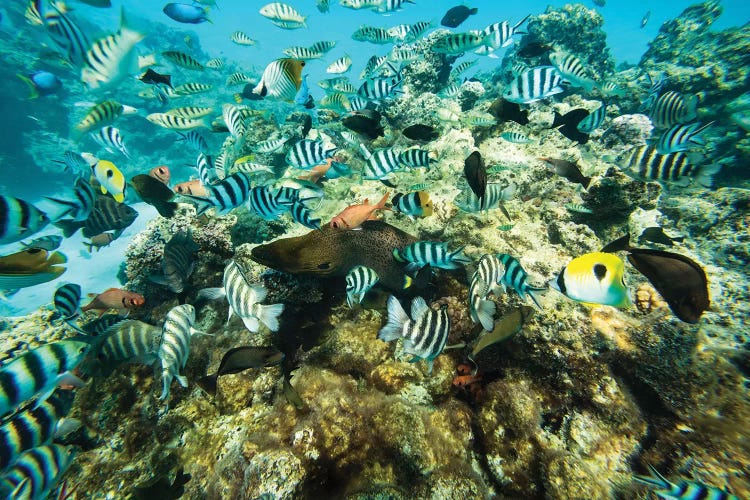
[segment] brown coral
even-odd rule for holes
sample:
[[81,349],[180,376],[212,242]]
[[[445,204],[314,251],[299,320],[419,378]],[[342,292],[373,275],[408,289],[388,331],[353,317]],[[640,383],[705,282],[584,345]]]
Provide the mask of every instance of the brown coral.
[[635,294],[635,304],[640,313],[647,314],[657,309],[667,308],[667,304],[661,297],[657,291],[648,283],[642,283],[637,287]]

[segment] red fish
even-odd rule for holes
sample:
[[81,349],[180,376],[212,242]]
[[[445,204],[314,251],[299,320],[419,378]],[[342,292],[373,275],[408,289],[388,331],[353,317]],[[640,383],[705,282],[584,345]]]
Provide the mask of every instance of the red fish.
[[310,169],[307,173],[300,176],[299,178],[302,180],[307,180],[314,183],[317,183],[319,179],[325,176],[328,171],[331,167],[331,165],[334,160],[333,158],[327,158],[324,164],[315,166]]
[[166,185],[168,185],[171,178],[171,174],[168,166],[164,165],[160,165],[155,167],[150,170],[148,175],[162,182]]
[[198,178],[194,180],[188,181],[178,184],[174,187],[174,191],[179,194],[196,196],[201,197],[208,197],[209,193]]
[[389,197],[390,193],[386,193],[380,201],[374,205],[370,205],[368,199],[364,200],[363,204],[352,205],[344,209],[340,214],[333,218],[330,222],[331,227],[338,229],[357,229],[365,220],[375,220],[374,213],[377,210],[382,210],[387,209],[385,205]]
[[110,309],[116,309],[120,315],[127,315],[131,309],[143,306],[145,302],[145,298],[140,294],[121,289],[111,288],[99,294],[89,294],[89,297],[94,298],[91,302],[80,309],[83,311],[94,310],[99,312],[100,317],[106,311]]

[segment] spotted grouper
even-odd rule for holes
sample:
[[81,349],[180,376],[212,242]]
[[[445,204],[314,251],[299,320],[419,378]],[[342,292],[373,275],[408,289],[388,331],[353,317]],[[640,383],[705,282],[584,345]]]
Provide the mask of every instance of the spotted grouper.
[[360,230],[342,230],[326,225],[303,236],[279,239],[273,242],[255,247],[252,251],[251,257],[254,261],[279,271],[295,274],[302,274],[332,277],[343,277],[355,266],[365,266],[374,270],[380,278],[380,285],[395,291],[404,289],[406,275],[403,264],[396,262],[393,258],[393,248],[402,248],[416,241],[416,238],[382,221],[373,220],[363,222]]

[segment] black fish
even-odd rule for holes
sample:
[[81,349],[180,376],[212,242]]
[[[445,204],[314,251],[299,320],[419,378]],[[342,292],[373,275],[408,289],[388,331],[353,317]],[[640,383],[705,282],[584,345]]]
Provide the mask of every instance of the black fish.
[[171,75],[163,75],[156,72],[149,68],[149,69],[138,78],[145,83],[150,84],[156,85],[161,84],[169,86],[171,88],[173,88],[171,82]]
[[441,25],[452,28],[458,27],[462,23],[471,15],[477,14],[479,8],[471,8],[461,5],[449,9],[441,20]]
[[164,500],[175,500],[181,498],[185,491],[185,485],[191,480],[191,474],[184,474],[184,468],[180,467],[176,474],[173,482],[171,482],[166,474],[155,478],[147,482],[135,486],[133,490],[133,497],[137,500],[151,500],[155,499]]
[[242,92],[234,94],[234,99],[238,104],[242,102],[243,99],[251,100],[254,101],[259,100],[263,100],[263,96],[252,92],[256,85],[250,84],[246,84],[243,88]]
[[464,168],[464,174],[470,187],[476,196],[481,200],[484,198],[487,184],[487,171],[483,159],[478,151],[475,151],[466,158]]
[[303,120],[302,128],[301,133],[302,138],[304,139],[310,131],[312,127],[312,118],[310,114],[305,114]]
[[556,174],[566,178],[568,181],[581,184],[583,187],[587,189],[591,181],[591,177],[584,176],[581,171],[579,166],[575,163],[560,159],[542,157],[538,159],[554,167]]
[[145,202],[155,207],[160,215],[166,218],[170,218],[174,215],[177,208],[177,202],[170,202],[177,194],[173,191],[162,182],[149,175],[140,174],[135,176],[131,179],[131,183],[140,198]]
[[539,42],[528,42],[522,46],[517,50],[516,55],[523,58],[531,58],[540,56],[554,49],[553,45]]
[[265,347],[249,346],[244,346],[231,349],[225,353],[220,363],[219,369],[214,374],[203,377],[196,382],[203,390],[212,395],[215,396],[217,389],[217,381],[219,376],[239,373],[250,368],[257,368],[273,366],[281,363],[284,359],[284,354],[272,346]]
[[519,104],[508,101],[502,98],[497,98],[491,105],[488,110],[489,113],[501,122],[513,121],[521,125],[525,125],[529,123],[528,115],[528,111],[522,110]]
[[193,241],[191,229],[186,231],[182,231],[176,234],[165,244],[162,262],[162,266],[163,276],[150,276],[151,281],[165,286],[175,293],[181,293],[184,289],[185,285],[193,270],[195,265],[193,254],[201,248]]
[[378,111],[370,109],[364,109],[349,113],[342,121],[343,125],[349,129],[365,136],[372,140],[384,135],[384,128],[380,123],[381,119],[381,115]]
[[85,325],[80,328],[87,334],[93,336],[99,336],[113,325],[122,321],[126,318],[117,314],[106,314],[85,324]]
[[706,275],[700,265],[685,256],[660,250],[634,248],[629,245],[629,235],[626,235],[603,247],[602,252],[612,252],[623,250],[629,253],[628,260],[636,269],[644,275],[669,305],[673,313],[681,320],[688,323],[697,323],[703,312],[709,308],[710,302]]
[[91,215],[84,221],[76,221],[68,219],[58,221],[54,224],[63,230],[63,233],[66,238],[72,236],[78,229],[83,228],[83,236],[89,238],[111,230],[116,230],[115,238],[119,236],[125,229],[131,225],[138,215],[138,212],[126,204],[117,202],[109,196],[98,196],[95,202]]
[[563,115],[555,112],[552,128],[557,128],[560,133],[570,140],[583,144],[587,143],[589,138],[588,134],[580,132],[577,127],[582,120],[590,114],[589,111],[582,108],[577,108]]
[[685,237],[679,237],[673,238],[666,235],[661,227],[657,226],[655,226],[644,229],[638,239],[640,243],[645,240],[669,246],[673,246],[673,242],[682,242]]
[[431,126],[422,124],[415,124],[403,129],[402,134],[409,139],[423,141],[432,141],[438,139],[440,134],[437,129]]

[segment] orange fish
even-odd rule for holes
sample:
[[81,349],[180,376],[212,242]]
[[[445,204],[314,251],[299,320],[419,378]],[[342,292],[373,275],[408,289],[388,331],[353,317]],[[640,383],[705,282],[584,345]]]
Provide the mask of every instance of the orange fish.
[[364,200],[363,204],[352,205],[344,209],[340,214],[333,218],[330,222],[331,227],[338,229],[357,229],[365,220],[375,220],[374,213],[377,210],[391,210],[384,207],[387,201],[390,193],[386,193],[380,201],[374,205],[370,205],[368,199]]
[[324,177],[330,168],[334,159],[332,158],[327,158],[324,164],[316,166],[312,168],[305,174],[299,177],[300,180],[307,180],[316,184],[320,178]]
[[167,185],[168,185],[171,178],[171,173],[167,165],[161,165],[155,167],[150,170],[148,175],[162,182]]
[[458,387],[466,387],[481,381],[481,377],[470,375],[458,375],[453,378],[452,385]]
[[201,197],[209,197],[209,193],[198,178],[193,180],[177,184],[174,188],[174,191],[179,194],[196,196]]
[[127,315],[130,310],[144,305],[145,299],[142,295],[122,289],[115,288],[111,288],[99,294],[89,294],[89,297],[94,299],[90,303],[81,308],[82,311],[94,310],[99,311],[100,317],[107,309],[116,309],[119,315]]

